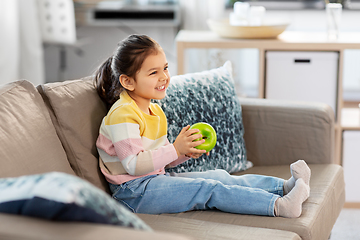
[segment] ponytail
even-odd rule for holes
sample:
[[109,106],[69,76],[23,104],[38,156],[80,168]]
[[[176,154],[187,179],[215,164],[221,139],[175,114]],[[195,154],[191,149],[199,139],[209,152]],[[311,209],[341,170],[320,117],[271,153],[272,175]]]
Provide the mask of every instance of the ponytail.
[[95,73],[94,80],[95,85],[97,90],[97,92],[100,97],[106,105],[107,109],[109,110],[113,104],[114,103],[119,99],[120,94],[123,89],[123,88],[120,83],[118,76],[114,76],[111,65],[112,65],[112,59],[113,57],[111,56],[101,65]]
[[140,68],[145,58],[151,53],[155,53],[161,49],[160,45],[156,41],[145,35],[131,35],[119,42],[117,48],[111,57],[110,57],[95,71],[94,81],[98,94],[104,102],[109,110],[114,103],[119,99],[121,93],[124,89],[119,80],[120,75],[123,74],[135,79],[136,73]]

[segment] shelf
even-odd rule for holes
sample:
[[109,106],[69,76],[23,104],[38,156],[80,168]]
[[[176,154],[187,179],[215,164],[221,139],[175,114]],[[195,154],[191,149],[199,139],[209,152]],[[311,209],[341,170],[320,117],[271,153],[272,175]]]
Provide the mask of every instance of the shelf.
[[344,108],[342,109],[341,118],[341,126],[342,130],[360,130],[360,108]]
[[356,123],[356,116],[346,117],[349,115],[356,115],[355,110],[344,110],[345,117],[342,117],[344,107],[342,83],[343,78],[344,58],[344,51],[348,49],[360,49],[360,32],[341,32],[338,40],[328,40],[326,32],[304,32],[286,31],[281,34],[275,39],[240,39],[222,38],[215,33],[210,31],[197,31],[181,30],[176,37],[178,74],[184,74],[185,50],[192,48],[198,48],[202,49],[217,48],[229,49],[234,48],[255,48],[259,50],[259,64],[258,68],[259,74],[259,80],[258,95],[261,99],[265,97],[265,91],[266,77],[265,71],[266,59],[265,61],[266,52],[274,50],[281,51],[333,51],[339,53],[337,83],[337,101],[335,113],[335,117],[336,121],[335,126],[335,162],[341,164],[342,142],[342,134],[343,130],[360,130],[360,120]]
[[183,44],[185,48],[265,48],[269,50],[279,49],[284,50],[315,50],[320,51],[324,50],[333,51],[331,50],[337,51],[343,49],[360,49],[360,33],[356,32],[341,32],[340,36],[338,40],[328,40],[325,32],[304,32],[286,31],[279,35],[278,38],[272,39],[240,39],[222,38],[215,33],[210,31],[197,31],[181,30],[176,38],[177,44]]

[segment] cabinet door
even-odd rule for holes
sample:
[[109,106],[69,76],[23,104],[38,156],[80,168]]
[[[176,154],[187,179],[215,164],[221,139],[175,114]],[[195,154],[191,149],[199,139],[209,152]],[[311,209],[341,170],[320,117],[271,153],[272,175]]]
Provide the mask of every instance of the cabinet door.
[[304,51],[300,52],[294,51],[266,51],[266,72],[265,93],[265,97],[271,99],[323,102],[331,106],[336,113],[337,99],[338,59],[339,53],[337,52],[310,52]]
[[360,131],[343,131],[343,163],[345,184],[346,198],[346,202],[353,203],[360,203],[360,176],[359,172],[360,168]]

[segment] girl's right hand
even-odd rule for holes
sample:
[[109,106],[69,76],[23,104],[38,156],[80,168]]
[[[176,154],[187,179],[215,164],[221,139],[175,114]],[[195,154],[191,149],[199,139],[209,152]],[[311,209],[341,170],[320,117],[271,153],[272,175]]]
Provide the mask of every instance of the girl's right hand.
[[206,150],[200,150],[195,148],[195,147],[200,145],[206,141],[204,139],[197,141],[193,141],[199,138],[203,138],[201,134],[193,134],[199,132],[199,130],[197,129],[193,129],[189,130],[190,126],[189,124],[188,126],[184,127],[179,134],[173,144],[177,152],[178,156],[179,156],[191,153],[197,154],[201,154],[206,153]]

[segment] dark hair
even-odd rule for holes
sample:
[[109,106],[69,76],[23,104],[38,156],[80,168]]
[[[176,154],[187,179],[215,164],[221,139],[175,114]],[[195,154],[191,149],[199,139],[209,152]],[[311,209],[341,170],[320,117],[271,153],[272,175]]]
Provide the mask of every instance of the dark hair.
[[100,65],[94,75],[94,82],[98,93],[100,97],[105,103],[108,109],[119,99],[120,94],[124,89],[120,83],[119,78],[122,74],[126,75],[135,79],[136,72],[139,71],[144,60],[150,54],[158,52],[161,48],[159,44],[151,38],[145,35],[131,35],[119,42],[116,50],[104,63]]

